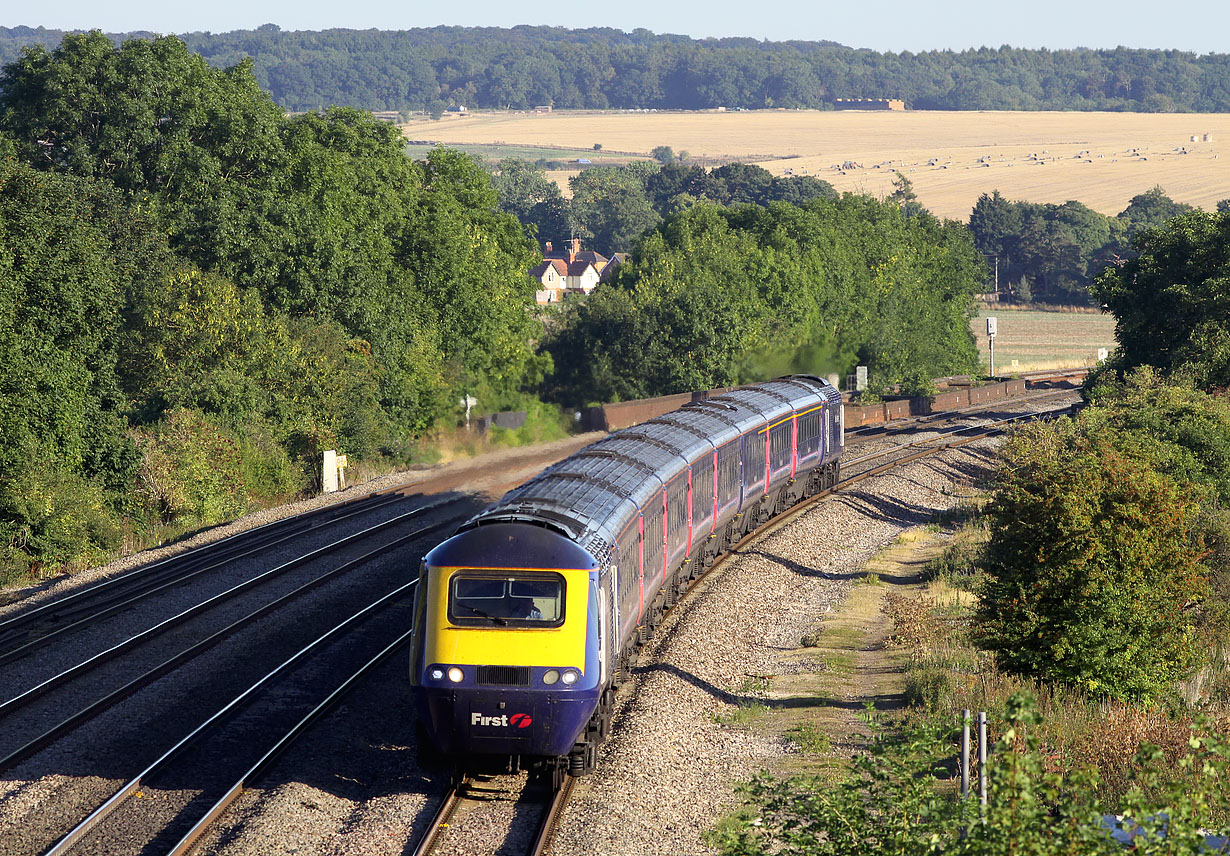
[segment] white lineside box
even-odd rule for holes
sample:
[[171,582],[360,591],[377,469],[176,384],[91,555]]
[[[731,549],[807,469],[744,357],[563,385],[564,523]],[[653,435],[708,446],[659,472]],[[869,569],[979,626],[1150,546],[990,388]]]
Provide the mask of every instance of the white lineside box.
[[347,456],[337,454],[335,450],[327,450],[323,453],[322,474],[322,492],[327,493],[335,492],[346,487],[344,471],[348,463]]

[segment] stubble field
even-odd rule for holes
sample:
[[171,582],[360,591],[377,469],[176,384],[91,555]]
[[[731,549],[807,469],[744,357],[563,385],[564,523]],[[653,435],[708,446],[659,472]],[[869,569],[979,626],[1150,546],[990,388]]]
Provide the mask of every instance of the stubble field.
[[996,354],[996,375],[1013,375],[1033,370],[1095,366],[1099,348],[1112,353],[1116,345],[1113,317],[1103,313],[1024,310],[998,308],[993,310],[982,310],[971,321],[971,330],[977,342],[980,360],[985,370],[989,365],[989,343],[986,333],[986,316],[997,317]]
[[[473,113],[463,118],[418,121],[404,127],[407,138],[436,140],[445,144],[484,144],[550,146],[587,151],[597,142],[606,150],[648,153],[654,146],[667,145],[701,162],[735,159],[759,163],[775,174],[809,174],[825,179],[841,190],[883,196],[890,192],[894,170],[908,175],[921,202],[939,216],[965,220],[980,194],[997,189],[1008,198],[1042,202],[1080,201],[1105,214],[1117,214],[1134,195],[1160,184],[1173,199],[1211,210],[1219,199],[1230,198],[1230,149],[1222,160],[1222,149],[1230,139],[1230,114],[1142,114],[1054,112],[861,112],[784,111],[644,113],[558,111],[551,113]],[[566,189],[568,171],[555,175]],[[559,157],[544,148],[543,157]]]

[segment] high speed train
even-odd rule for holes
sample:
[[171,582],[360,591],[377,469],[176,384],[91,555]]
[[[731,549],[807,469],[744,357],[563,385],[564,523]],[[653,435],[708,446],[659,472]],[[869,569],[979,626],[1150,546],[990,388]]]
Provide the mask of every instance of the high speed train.
[[416,597],[411,679],[427,741],[459,767],[516,769],[538,767],[579,776],[594,769],[597,746],[609,733],[615,688],[628,677],[636,651],[693,579],[746,534],[780,511],[836,483],[845,436],[840,392],[818,376],[796,375],[732,390],[608,436],[547,469],[471,518],[453,536],[426,554]]

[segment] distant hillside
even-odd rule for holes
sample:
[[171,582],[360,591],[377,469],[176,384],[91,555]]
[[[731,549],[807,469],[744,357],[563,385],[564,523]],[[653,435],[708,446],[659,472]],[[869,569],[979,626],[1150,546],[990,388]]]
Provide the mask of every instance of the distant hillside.
[[[580,30],[524,26],[509,29],[448,27],[394,31],[363,30],[285,31],[269,23],[255,30],[184,34],[180,37],[215,66],[227,66],[251,56],[258,81],[288,110],[310,110],[337,103],[375,110],[441,110],[448,106],[524,109],[547,103],[559,108],[653,108],[662,109],[831,107],[836,98],[902,98],[913,109],[1088,110],[1230,112],[1230,55],[1161,50],[1028,50],[1008,48],[894,54],[848,48],[834,42],[764,42],[746,38],[696,40],[686,36],[599,28]],[[27,44],[57,45],[63,31],[24,27],[0,28],[0,61],[11,62]],[[111,34],[116,41],[150,34]]]

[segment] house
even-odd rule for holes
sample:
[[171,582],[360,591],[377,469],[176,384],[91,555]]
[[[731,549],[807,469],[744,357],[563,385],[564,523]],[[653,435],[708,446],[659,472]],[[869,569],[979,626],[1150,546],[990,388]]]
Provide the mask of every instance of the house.
[[560,249],[555,249],[550,241],[545,244],[543,261],[529,272],[543,287],[536,292],[536,302],[542,305],[557,303],[568,296],[589,294],[598,284],[609,281],[618,265],[628,258],[626,253],[616,253],[609,259],[598,252],[581,250],[579,238],[573,238]]

